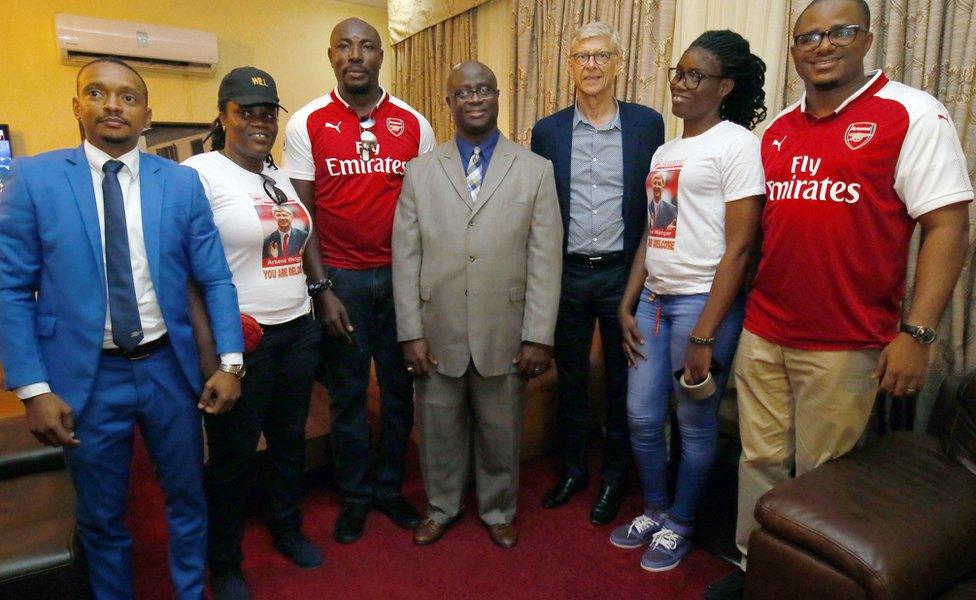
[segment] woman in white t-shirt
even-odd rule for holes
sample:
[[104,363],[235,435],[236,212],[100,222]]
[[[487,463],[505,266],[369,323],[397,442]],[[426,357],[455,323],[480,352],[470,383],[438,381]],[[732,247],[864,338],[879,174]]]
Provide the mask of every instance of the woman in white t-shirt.
[[[620,320],[628,362],[633,368],[628,377],[628,413],[631,441],[643,488],[645,512],[612,532],[612,544],[632,549],[650,543],[640,562],[643,569],[657,572],[674,568],[689,551],[694,516],[714,458],[717,435],[717,408],[725,387],[743,320],[744,304],[743,283],[757,240],[765,186],[758,138],[749,130],[766,116],[763,93],[765,64],[750,52],[748,42],[732,31],[708,31],[695,40],[669,74],[673,113],[684,122],[681,137],[666,142],[654,154],[647,180],[648,202],[648,241],[638,249],[620,308]],[[668,493],[665,425],[669,418],[672,391],[676,396],[682,453],[673,503]],[[676,379],[683,376],[686,385],[701,384],[710,376],[716,384],[715,392],[695,401]]]
[[[259,323],[263,333],[255,348],[246,347],[241,397],[231,411],[205,415],[209,457],[205,480],[210,517],[208,561],[216,597],[247,597],[241,568],[246,478],[262,432],[266,439],[271,466],[268,484],[268,523],[276,549],[302,568],[315,568],[322,563],[322,552],[300,534],[301,516],[299,508],[304,459],[304,433],[313,379],[318,367],[321,330],[313,318],[303,265],[303,255],[312,230],[311,218],[287,177],[276,168],[270,154],[278,132],[278,99],[275,83],[269,74],[250,66],[233,69],[221,82],[218,99],[219,115],[211,131],[212,152],[194,156],[183,163],[197,170],[211,205],[238,294],[243,321]],[[200,355],[213,356],[213,348]]]

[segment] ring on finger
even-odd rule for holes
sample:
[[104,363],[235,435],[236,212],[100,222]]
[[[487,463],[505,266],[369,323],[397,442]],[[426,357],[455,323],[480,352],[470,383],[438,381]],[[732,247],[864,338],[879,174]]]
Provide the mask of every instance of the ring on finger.
[[408,373],[414,373],[415,371],[414,367],[410,366],[409,366],[405,368]]

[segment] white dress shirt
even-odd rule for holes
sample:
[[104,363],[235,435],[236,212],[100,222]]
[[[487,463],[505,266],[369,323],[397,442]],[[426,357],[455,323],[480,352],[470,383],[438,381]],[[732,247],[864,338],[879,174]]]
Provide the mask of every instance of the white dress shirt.
[[[104,164],[110,160],[119,160],[124,166],[117,175],[123,196],[130,258],[134,286],[143,333],[143,344],[159,339],[167,332],[152,280],[143,233],[141,195],[139,179],[140,156],[138,148],[134,148],[116,159],[85,141],[83,145],[90,169],[98,218],[103,256],[105,260],[105,239],[104,204],[102,184],[105,175],[103,170]],[[19,398],[24,399],[51,391],[48,382],[38,382],[13,390]],[[110,309],[106,300],[106,310],[102,349],[118,349],[112,338]],[[221,354],[221,361],[230,364],[242,364],[242,353]],[[107,277],[103,272],[106,299],[108,298]]]

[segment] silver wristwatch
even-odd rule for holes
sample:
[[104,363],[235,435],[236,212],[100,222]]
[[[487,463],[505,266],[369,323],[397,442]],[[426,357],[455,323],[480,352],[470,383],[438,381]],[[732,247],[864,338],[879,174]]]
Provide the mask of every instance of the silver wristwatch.
[[218,368],[218,370],[231,374],[235,376],[239,379],[241,379],[245,376],[246,370],[244,364],[231,364],[221,363]]
[[899,330],[910,335],[919,343],[923,345],[928,345],[934,342],[937,338],[937,332],[933,329],[928,327],[909,324],[902,322]]

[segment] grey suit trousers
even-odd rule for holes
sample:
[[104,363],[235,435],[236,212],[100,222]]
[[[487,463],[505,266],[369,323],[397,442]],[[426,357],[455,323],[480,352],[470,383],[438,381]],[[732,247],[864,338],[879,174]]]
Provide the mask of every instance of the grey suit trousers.
[[516,511],[519,470],[519,445],[521,428],[524,381],[515,373],[487,378],[479,375],[472,362],[462,377],[449,377],[434,371],[426,378],[416,379],[417,414],[420,431],[420,463],[428,500],[428,517],[444,525],[459,515],[463,496],[469,477],[471,438],[474,434],[474,464],[479,516],[487,525],[513,523]]

